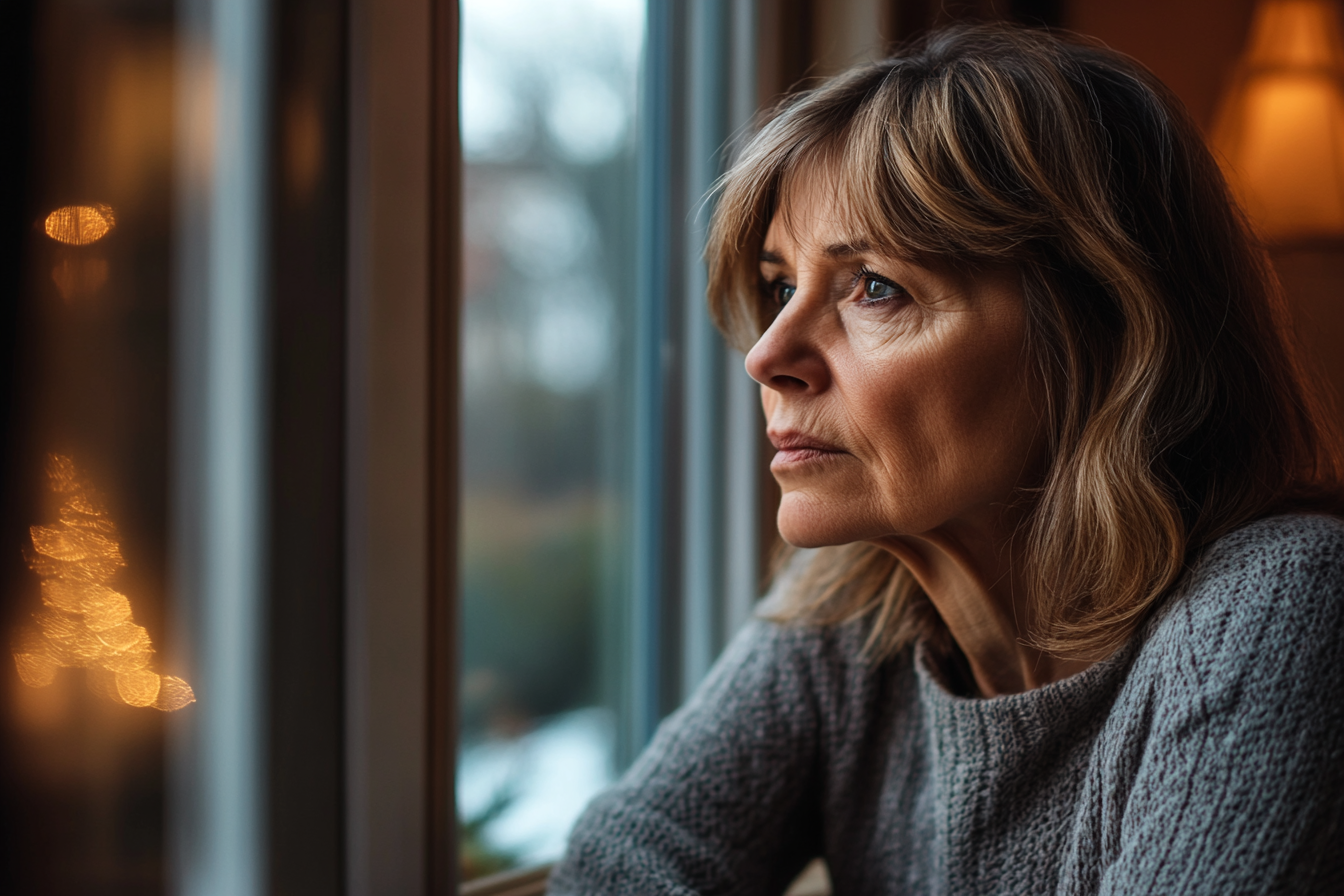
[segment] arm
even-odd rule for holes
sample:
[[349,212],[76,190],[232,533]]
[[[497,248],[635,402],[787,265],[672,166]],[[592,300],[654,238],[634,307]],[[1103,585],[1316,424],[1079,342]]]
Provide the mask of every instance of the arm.
[[812,629],[786,628],[757,619],[738,635],[694,696],[661,726],[645,753],[615,786],[594,800],[575,825],[566,856],[551,875],[550,894],[640,893],[644,894],[779,893],[821,846],[814,788],[818,717],[812,693],[811,644],[822,637]]
[[1281,535],[1220,573],[1219,601],[1190,601],[1175,607],[1155,638],[1162,673],[1154,679],[1152,728],[1122,820],[1117,858],[1102,874],[1101,894],[1344,893],[1341,812],[1344,807],[1344,546],[1343,525],[1321,518],[1307,525],[1322,538]]

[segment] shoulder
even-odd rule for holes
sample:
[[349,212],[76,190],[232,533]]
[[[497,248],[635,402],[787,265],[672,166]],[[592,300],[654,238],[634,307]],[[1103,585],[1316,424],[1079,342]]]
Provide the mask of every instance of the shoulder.
[[1206,549],[1135,643],[1138,651],[1108,724],[1101,775],[1117,810],[1104,822],[1114,845],[1101,870],[1105,892],[1251,892],[1274,893],[1337,892],[1329,883],[1341,872],[1336,845],[1344,804],[1344,521],[1324,516],[1293,515],[1262,519],[1226,535]]
[[1184,669],[1207,689],[1225,688],[1238,693],[1253,683],[1266,695],[1307,686],[1344,686],[1340,671],[1344,669],[1344,520],[1324,515],[1284,515],[1259,520],[1224,536],[1202,553],[1152,623],[1140,654],[1139,665]]
[[1208,547],[1195,562],[1179,588],[1175,602],[1194,618],[1210,624],[1222,619],[1233,625],[1240,623],[1269,623],[1281,617],[1286,625],[1339,615],[1344,606],[1344,520],[1332,516],[1303,514],[1269,517],[1235,530]]
[[1328,580],[1344,580],[1344,519],[1324,514],[1292,514],[1263,518],[1229,533],[1206,549],[1192,572],[1206,576],[1214,574],[1261,581],[1306,575],[1313,575]]

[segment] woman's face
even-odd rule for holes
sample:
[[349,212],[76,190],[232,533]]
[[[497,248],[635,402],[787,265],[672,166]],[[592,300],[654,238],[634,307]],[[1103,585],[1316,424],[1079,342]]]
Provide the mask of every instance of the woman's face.
[[778,451],[770,467],[783,492],[778,521],[783,538],[797,546],[818,546],[996,525],[1018,486],[1038,479],[1044,453],[1038,412],[1032,398],[1037,380],[1026,349],[1026,315],[1018,274],[1010,268],[966,271],[947,266],[931,269],[875,251],[836,204],[837,191],[827,178],[801,178],[768,228],[761,257],[760,273],[781,310],[747,357],[747,371],[760,383],[769,436]]

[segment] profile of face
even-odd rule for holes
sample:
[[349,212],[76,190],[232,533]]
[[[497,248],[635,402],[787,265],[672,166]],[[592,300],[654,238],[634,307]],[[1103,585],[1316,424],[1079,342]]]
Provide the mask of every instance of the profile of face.
[[782,536],[793,545],[808,547],[919,536],[936,531],[963,538],[999,525],[1018,488],[1039,479],[1044,451],[1039,409],[1042,397],[1026,343],[1026,313],[1018,273],[1009,267],[971,270],[949,264],[930,268],[876,250],[838,203],[834,180],[824,176],[796,176],[765,236],[760,262],[761,277],[780,311],[746,358],[747,371],[760,384],[768,436],[778,451],[770,467],[783,492],[778,521]]

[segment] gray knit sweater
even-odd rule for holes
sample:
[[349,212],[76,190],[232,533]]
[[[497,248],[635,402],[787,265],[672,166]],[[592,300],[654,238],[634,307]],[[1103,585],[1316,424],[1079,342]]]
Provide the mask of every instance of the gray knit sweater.
[[876,666],[859,656],[865,632],[858,624],[829,629],[754,622],[736,638],[693,699],[662,725],[651,745],[620,782],[591,803],[573,831],[567,855],[551,877],[553,894],[778,894],[809,859],[825,856],[837,894],[1193,894],[1344,893],[1344,522],[1323,516],[1286,516],[1259,521],[1221,539],[1206,551],[1156,617],[1116,655],[1070,678],[1018,695],[973,700],[950,694],[919,647]]

